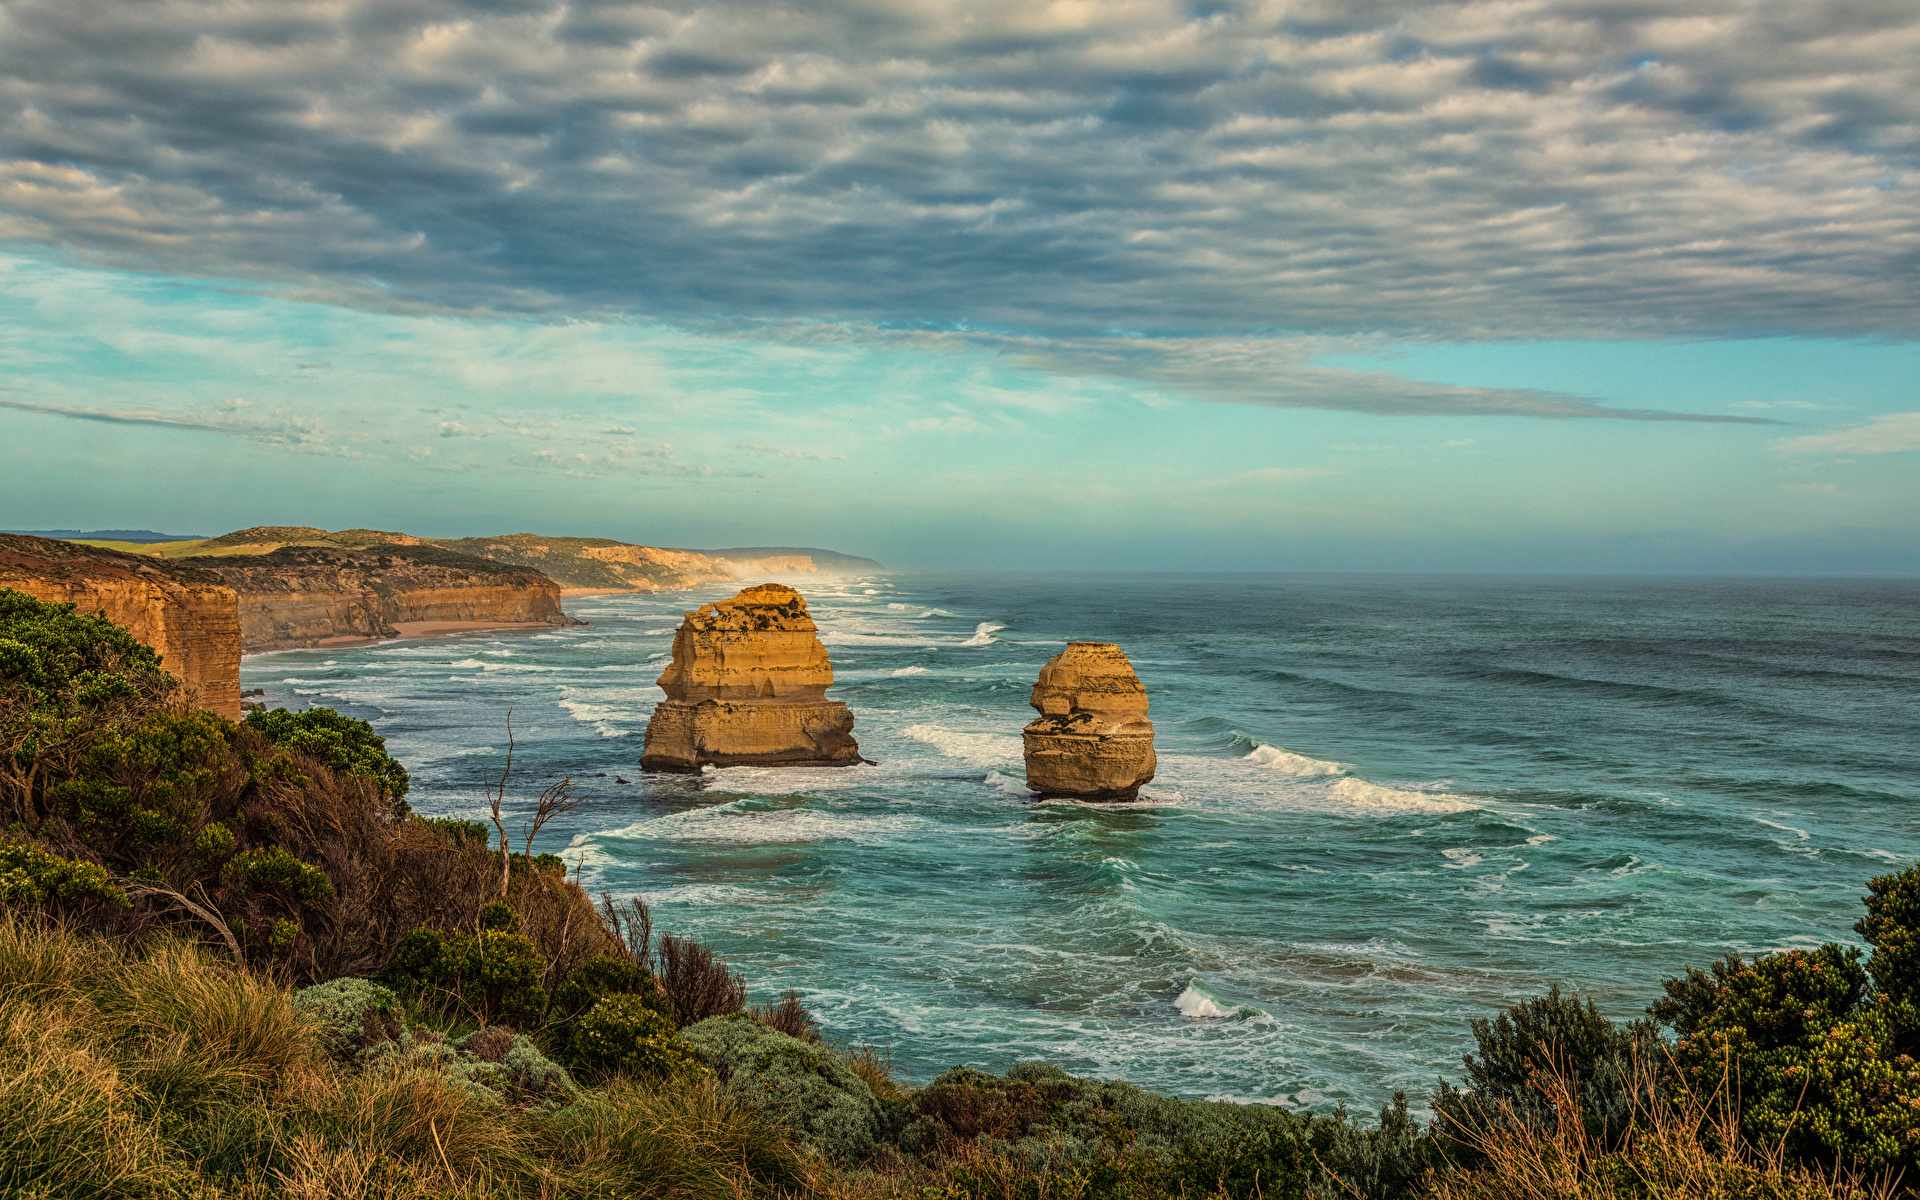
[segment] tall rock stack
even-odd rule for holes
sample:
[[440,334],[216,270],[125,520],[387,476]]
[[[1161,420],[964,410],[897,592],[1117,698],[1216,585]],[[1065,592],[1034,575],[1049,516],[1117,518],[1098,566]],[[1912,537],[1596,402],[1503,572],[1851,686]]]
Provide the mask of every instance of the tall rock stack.
[[853,716],[845,704],[825,699],[824,690],[834,682],[831,665],[800,593],[784,585],[765,584],[687,613],[674,638],[672,661],[656,682],[668,693],[649,720],[641,764],[643,770],[693,772],[708,764],[719,766],[847,766],[863,762],[852,734]]
[[1152,726],[1147,717],[1148,696],[1124,653],[1116,644],[1075,641],[1042,667],[1030,703],[1042,714],[1023,729],[1028,788],[1041,795],[1108,801],[1136,799],[1139,788],[1153,779],[1156,768]]

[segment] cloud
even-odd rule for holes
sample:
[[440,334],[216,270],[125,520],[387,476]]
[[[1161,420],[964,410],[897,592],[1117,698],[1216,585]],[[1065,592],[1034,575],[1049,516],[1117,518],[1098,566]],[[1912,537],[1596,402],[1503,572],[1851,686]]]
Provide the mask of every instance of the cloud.
[[1789,454],[1866,455],[1904,452],[1920,450],[1920,411],[1884,415],[1862,426],[1789,438],[1775,443],[1774,450]]
[[847,461],[847,455],[825,455],[784,449],[777,447],[738,443],[732,443],[729,448],[750,451],[781,457],[818,461]]
[[1526,390],[1443,388],[1376,373],[1316,369],[1289,336],[1476,339],[1920,335],[1920,8],[1908,4],[1540,0],[1041,3],[853,0],[771,8],[748,0],[538,0],[369,6],[344,0],[181,0],[163,6],[0,0],[0,240],[47,246],[96,262],[253,283],[302,298],[404,312],[652,319],[764,335],[769,321],[958,332],[1051,372],[1105,374],[1205,399],[1369,411],[1692,420]]
[[1844,496],[1836,483],[1790,483],[1780,485],[1781,490],[1801,494],[1839,498]]
[[359,452],[342,442],[363,439],[365,435],[345,434],[329,429],[321,419],[283,407],[266,416],[248,416],[228,403],[212,409],[174,411],[100,408],[33,402],[0,396],[0,408],[90,422],[162,428],[190,432],[208,433],[312,453],[357,456]]

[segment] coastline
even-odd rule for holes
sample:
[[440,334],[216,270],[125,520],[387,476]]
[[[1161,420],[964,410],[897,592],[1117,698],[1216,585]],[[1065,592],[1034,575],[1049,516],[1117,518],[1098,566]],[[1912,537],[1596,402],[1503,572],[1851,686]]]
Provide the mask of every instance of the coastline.
[[248,652],[244,657],[287,650],[345,648],[389,642],[454,636],[483,631],[552,629],[565,627],[543,622],[436,621],[394,622],[397,636],[339,636],[315,639],[309,645],[276,647],[272,649]]

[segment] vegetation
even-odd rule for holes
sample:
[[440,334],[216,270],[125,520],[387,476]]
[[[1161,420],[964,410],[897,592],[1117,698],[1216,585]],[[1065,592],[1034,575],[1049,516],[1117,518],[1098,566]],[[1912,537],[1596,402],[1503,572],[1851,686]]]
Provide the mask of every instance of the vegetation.
[[644,902],[589,899],[551,856],[531,854],[539,823],[574,802],[566,780],[541,793],[516,854],[503,821],[422,820],[405,805],[407,776],[369,726],[328,711],[260,713],[240,725],[188,709],[150,651],[107,622],[0,589],[0,1066],[0,1197],[418,1197],[931,1200],[1395,1200],[1427,1195],[1442,1200],[1865,1200],[1899,1194],[1920,1168],[1920,866],[1871,881],[1859,932],[1872,954],[1840,945],[1719,961],[1668,980],[1646,1019],[1623,1027],[1558,988],[1473,1024],[1463,1080],[1440,1087],[1424,1127],[1399,1095],[1373,1120],[1168,1097],[1027,1062],[998,1075],[958,1066],[917,1089],[894,1077],[885,1051],[830,1043],[796,994],[748,1007],[745,981],[703,945],[655,932]]

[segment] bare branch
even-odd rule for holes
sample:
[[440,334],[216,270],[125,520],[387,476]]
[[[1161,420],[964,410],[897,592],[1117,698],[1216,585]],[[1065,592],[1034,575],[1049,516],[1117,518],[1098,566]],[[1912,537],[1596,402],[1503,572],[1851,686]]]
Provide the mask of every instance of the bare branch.
[[120,885],[131,896],[157,895],[170,899],[202,919],[215,929],[227,943],[238,965],[244,968],[246,964],[245,956],[232,930],[213,907],[211,900],[202,889],[202,899],[206,901],[206,906],[197,903],[181,893],[167,886],[149,883],[139,883],[128,881]]
[[562,816],[580,806],[588,798],[588,794],[574,795],[572,777],[568,776],[544,789],[537,799],[535,810],[522,828],[525,835],[525,856],[530,860],[532,856],[532,845],[542,828],[554,819]]

